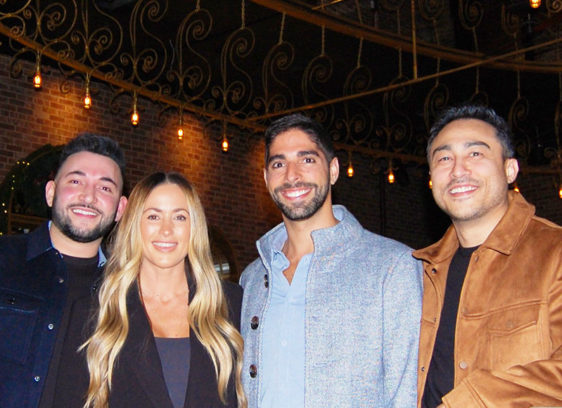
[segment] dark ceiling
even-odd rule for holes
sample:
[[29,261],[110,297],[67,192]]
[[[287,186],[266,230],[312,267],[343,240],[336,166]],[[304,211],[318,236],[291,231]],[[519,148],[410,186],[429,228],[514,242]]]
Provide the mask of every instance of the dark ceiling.
[[260,131],[273,119],[288,112],[305,111],[328,126],[340,149],[422,164],[428,127],[442,107],[470,100],[487,103],[508,119],[515,133],[518,156],[530,171],[560,174],[559,108],[562,99],[560,31],[562,0],[544,0],[538,11],[530,8],[528,1],[466,0],[336,0],[332,1],[246,0],[137,0],[81,0],[11,0],[0,3],[0,51],[12,56],[11,74],[22,75],[20,60],[41,58],[41,64],[51,64],[69,77],[95,80],[114,89],[116,104],[130,104],[133,93],[162,105],[164,109],[190,111],[208,122],[225,122],[250,131]]

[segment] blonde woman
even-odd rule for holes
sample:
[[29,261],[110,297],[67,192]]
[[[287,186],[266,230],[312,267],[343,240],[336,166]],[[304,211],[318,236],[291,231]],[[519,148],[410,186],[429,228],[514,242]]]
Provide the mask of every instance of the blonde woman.
[[204,211],[195,190],[184,177],[176,173],[154,173],[137,184],[131,193],[126,210],[114,236],[112,254],[106,266],[103,282],[99,290],[99,308],[93,333],[83,345],[81,354],[86,356],[88,386],[80,384],[80,373],[69,373],[59,380],[57,406],[93,408],[142,408],[245,407],[246,403],[240,380],[242,357],[242,340],[238,331],[241,299],[240,286],[220,281],[212,262]]

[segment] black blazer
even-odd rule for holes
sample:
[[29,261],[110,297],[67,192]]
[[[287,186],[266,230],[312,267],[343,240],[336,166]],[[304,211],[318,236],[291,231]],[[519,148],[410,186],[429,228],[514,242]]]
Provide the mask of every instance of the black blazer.
[[[173,408],[166,386],[157,349],[144,308],[139,298],[136,286],[131,288],[127,301],[128,312],[130,325],[127,339],[118,357],[114,370],[109,402],[109,408]],[[191,348],[191,359],[186,398],[183,408],[237,408],[237,402],[233,375],[229,384],[227,396],[227,405],[222,404],[218,395],[216,378],[213,365],[208,353],[191,330],[190,336]],[[64,374],[59,376],[54,407],[67,408],[82,408],[89,380],[84,353],[78,355],[67,352],[62,357],[61,364],[65,365]],[[231,321],[239,330],[242,295],[242,288],[234,283],[224,282],[223,287],[228,304]],[[79,315],[88,314],[89,307],[83,305],[73,313],[72,323],[84,322],[84,316],[81,321]],[[70,336],[79,337],[83,342],[86,337],[81,329],[76,326]],[[190,283],[190,301],[196,289]],[[68,350],[76,350],[77,346],[64,347]],[[77,344],[75,339],[67,338],[67,341]]]

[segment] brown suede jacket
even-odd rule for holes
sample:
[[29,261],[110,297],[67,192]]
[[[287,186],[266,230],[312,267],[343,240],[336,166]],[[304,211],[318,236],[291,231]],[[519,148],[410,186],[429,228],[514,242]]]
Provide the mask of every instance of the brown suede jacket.
[[[562,228],[549,221],[535,216],[535,208],[519,194],[510,192],[510,203],[507,212],[487,239],[472,255],[460,297],[455,336],[454,358],[455,368],[454,389],[442,398],[447,408],[494,407],[562,406]],[[418,408],[420,403],[433,350],[443,304],[449,264],[459,244],[454,227],[451,226],[440,241],[431,246],[414,252],[414,257],[422,260],[424,265],[424,293],[420,340],[418,376]]]

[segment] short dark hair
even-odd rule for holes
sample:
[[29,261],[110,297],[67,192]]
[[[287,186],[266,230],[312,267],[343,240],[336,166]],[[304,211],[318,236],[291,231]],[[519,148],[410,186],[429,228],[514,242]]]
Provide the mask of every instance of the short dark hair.
[[292,129],[298,129],[308,134],[311,139],[320,149],[324,154],[328,162],[331,162],[335,155],[332,139],[325,128],[318,122],[302,114],[298,113],[283,117],[271,123],[265,132],[265,164],[268,164],[270,147],[276,137],[280,134]]
[[125,159],[122,151],[117,142],[107,137],[94,134],[93,133],[83,132],[67,143],[62,150],[59,160],[58,172],[68,157],[76,153],[83,152],[88,152],[97,154],[108,157],[116,163],[119,167],[123,183],[125,182]]
[[515,154],[512,141],[512,134],[507,122],[492,109],[487,106],[468,104],[446,108],[440,115],[431,128],[426,151],[428,162],[430,161],[430,151],[432,143],[437,136],[443,129],[447,125],[452,121],[466,119],[475,119],[480,120],[494,127],[497,137],[503,148],[503,159],[513,158]]

